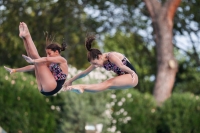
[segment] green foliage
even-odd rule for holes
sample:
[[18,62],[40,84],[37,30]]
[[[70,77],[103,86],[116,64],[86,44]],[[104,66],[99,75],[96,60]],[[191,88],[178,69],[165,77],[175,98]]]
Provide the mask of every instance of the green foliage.
[[127,89],[129,90],[126,90],[121,91],[121,93],[117,93],[116,98],[115,99],[114,97],[110,104],[114,103],[112,108],[111,108],[113,112],[112,115],[113,119],[112,121],[112,125],[115,126],[117,131],[121,131],[121,133],[131,133],[135,132],[140,133],[155,133],[158,120],[158,118],[155,114],[157,110],[156,109],[156,105],[154,100],[152,96],[148,94],[142,94],[134,90]]
[[61,115],[59,120],[61,123],[59,126],[60,132],[61,132],[65,133],[66,131],[69,133],[84,133],[86,124],[97,124],[101,123],[104,124],[104,129],[109,123],[109,119],[105,117],[105,116],[103,113],[105,109],[106,99],[105,94],[101,93],[92,93],[94,94],[88,93],[80,94],[76,94],[72,92],[67,92],[69,93],[63,93],[61,94],[64,100],[63,102],[64,106],[63,108],[63,112]]
[[[66,131],[70,133],[84,133],[86,124],[96,124],[103,123],[105,128],[109,125],[109,119],[103,114],[106,108],[107,98],[109,96],[109,92],[101,93],[95,93],[93,94],[85,92],[85,93],[80,95],[73,92],[63,92],[56,95],[48,97],[44,96],[38,91],[35,77],[29,75],[24,73],[15,73],[11,75],[1,67],[0,70],[0,91],[1,89],[0,98],[0,105],[1,109],[0,120],[0,125],[8,132],[26,132],[51,133],[55,132],[60,133],[65,133]],[[80,80],[79,83],[85,82]],[[95,82],[94,79],[90,82]]]
[[176,52],[176,56],[179,63],[178,74],[177,72],[176,80],[174,86],[174,90],[172,91],[179,93],[186,92],[190,92],[194,93],[198,95],[200,94],[199,86],[200,78],[200,71],[194,59],[194,58],[187,59],[189,58],[185,56],[186,55],[177,51]]
[[[175,37],[180,35],[185,36],[184,39],[188,42],[184,41],[184,42],[177,39],[174,43],[174,44],[179,52],[178,56],[177,57],[179,64],[179,70],[177,74],[175,86],[174,92],[191,92],[199,95],[200,93],[199,87],[198,83],[200,82],[200,75],[199,77],[200,72],[199,68],[200,64],[200,60],[199,55],[200,55],[199,42],[198,38],[200,37],[199,34],[199,29],[200,25],[199,24],[200,18],[199,9],[200,1],[198,0],[188,1],[190,0],[182,0],[182,1],[178,9],[174,19],[174,25],[173,29],[174,35]],[[181,46],[181,48],[178,47]]]
[[199,116],[200,110],[200,100],[199,96],[189,93],[185,93],[181,94],[175,93],[165,102],[164,102],[162,106],[158,107],[155,104],[155,102],[152,96],[148,94],[142,94],[134,90],[124,90],[120,93],[116,93],[116,97],[113,98],[111,102],[112,116],[112,126],[116,126],[116,131],[120,131],[123,133],[131,133],[135,132],[142,133],[197,133],[200,131],[200,114]]
[[160,117],[160,122],[161,122],[159,126],[158,131],[161,133],[198,133],[200,130],[200,126],[199,128],[200,122],[200,101],[199,96],[196,96],[190,93],[186,93],[182,94],[174,93],[169,100],[167,100],[159,110],[158,112]]
[[33,77],[23,73],[16,73],[10,76],[8,72],[6,72],[1,66],[0,71],[0,91],[1,89],[0,98],[0,105],[1,109],[0,118],[0,124],[8,133],[17,132],[27,132],[32,133],[36,132],[41,133],[54,133],[56,128],[56,122],[55,120],[56,114],[50,107],[51,103],[48,98],[41,95],[37,88],[36,82],[34,77],[33,79]]
[[179,66],[179,73],[177,73],[176,81],[175,84],[174,88],[174,92],[181,92],[179,93],[186,92],[192,92],[196,94],[200,94],[199,86],[200,78],[200,71],[189,65],[191,63],[189,62],[181,62]]
[[[106,106],[105,106],[108,102],[107,100],[110,95],[110,91],[105,92],[93,93],[84,92],[83,94],[77,94],[73,92],[64,92],[60,94],[59,94],[62,98],[62,107],[59,119],[58,133],[65,133],[66,131],[69,133],[84,133],[85,131],[85,127],[88,123],[89,124],[93,125],[102,123],[103,124],[103,128],[104,130],[108,127],[110,122],[109,117],[105,116],[104,111],[106,110]],[[102,72],[98,72],[101,70],[97,71],[94,71],[85,77],[74,82],[72,83],[74,84],[78,84],[97,83],[97,80],[95,76],[98,75],[100,78],[99,74],[102,74]],[[71,77],[81,72],[76,69],[76,68],[69,66],[69,75],[67,76]],[[100,80],[99,78],[97,79]]]

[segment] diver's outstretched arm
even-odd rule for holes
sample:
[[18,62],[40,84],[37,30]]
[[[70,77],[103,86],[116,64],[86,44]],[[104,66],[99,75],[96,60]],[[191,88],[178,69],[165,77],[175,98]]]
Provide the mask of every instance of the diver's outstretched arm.
[[34,65],[29,65],[24,67],[18,68],[13,68],[15,69],[11,68],[5,66],[3,67],[7,70],[6,71],[10,72],[10,74],[12,74],[16,72],[23,72],[32,71],[36,68],[35,67]]
[[80,73],[76,75],[70,79],[65,81],[65,83],[63,85],[63,91],[66,91],[70,89],[67,89],[67,85],[68,86],[72,85],[72,82],[76,81],[78,79],[85,77],[87,75],[96,68],[97,67],[95,67],[92,65],[89,66],[89,67]]

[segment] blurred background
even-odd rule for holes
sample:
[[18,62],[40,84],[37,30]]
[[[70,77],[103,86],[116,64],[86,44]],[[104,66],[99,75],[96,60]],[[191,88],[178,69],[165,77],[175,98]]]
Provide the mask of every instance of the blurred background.
[[[41,1],[37,0],[0,0],[0,128],[0,133],[96,133],[200,133],[200,89],[199,85],[200,81],[200,39],[199,23],[200,21],[200,0],[133,0],[110,1],[90,0],[45,0]],[[97,35],[97,39],[93,46],[100,49],[102,52],[115,51],[123,53],[130,61],[136,69],[139,79],[139,83],[136,87],[125,90],[119,90],[115,91],[111,90],[98,93],[85,93],[80,95],[72,92],[63,92],[51,97],[46,97],[40,94],[37,88],[34,72],[10,74],[4,70],[3,66],[15,68],[24,66],[28,64],[22,59],[21,55],[26,53],[18,30],[19,22],[23,22],[27,23],[31,35],[40,55],[46,57],[45,48],[45,39],[44,32],[55,37],[55,42],[62,43],[63,39],[67,42],[68,46],[66,51],[61,54],[67,59],[69,66],[69,78],[83,70],[89,66],[86,56],[86,50],[84,44],[86,34],[92,32]],[[98,83],[114,76],[112,72],[108,72],[102,69],[97,69],[86,77],[75,82],[75,83]]]

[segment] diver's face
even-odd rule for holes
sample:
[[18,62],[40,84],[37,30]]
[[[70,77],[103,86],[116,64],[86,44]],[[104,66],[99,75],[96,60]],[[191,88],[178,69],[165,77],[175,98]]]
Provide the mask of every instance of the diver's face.
[[55,52],[50,49],[46,49],[47,58],[48,57],[52,57],[60,55],[58,54],[60,53],[56,50]]
[[91,65],[95,66],[96,67],[103,67],[104,62],[102,58],[102,55],[99,55],[99,59],[95,59],[90,61]]

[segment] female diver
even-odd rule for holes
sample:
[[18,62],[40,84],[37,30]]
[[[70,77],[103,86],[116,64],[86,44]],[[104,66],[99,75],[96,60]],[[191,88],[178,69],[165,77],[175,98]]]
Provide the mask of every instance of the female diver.
[[19,35],[23,40],[26,51],[28,56],[22,55],[26,60],[28,62],[32,64],[21,68],[14,68],[16,69],[9,68],[4,66],[6,70],[10,72],[10,74],[15,73],[13,72],[18,72],[35,71],[35,73],[37,81],[39,91],[44,95],[48,96],[56,94],[62,87],[67,77],[68,73],[68,67],[67,60],[60,55],[60,52],[65,50],[66,45],[63,43],[61,48],[57,43],[51,43],[47,45],[45,50],[46,50],[47,57],[40,57],[30,34],[27,26],[24,22],[20,22],[19,27]]
[[[80,93],[83,93],[85,91],[92,92],[96,92],[105,90],[110,89],[125,89],[129,88],[134,87],[138,84],[138,77],[134,68],[126,57],[122,54],[117,52],[113,52],[103,53],[99,50],[94,48],[91,48],[92,43],[95,39],[95,36],[89,36],[86,38],[85,45],[88,52],[87,54],[87,58],[91,65],[85,70],[82,72],[76,75],[70,79],[65,82],[63,86],[63,91],[70,90],[79,90]],[[97,67],[104,67],[106,70],[115,72],[118,76],[115,77],[107,80],[101,83],[93,84],[84,84],[72,85],[72,82],[76,80],[85,76],[95,69]]]

